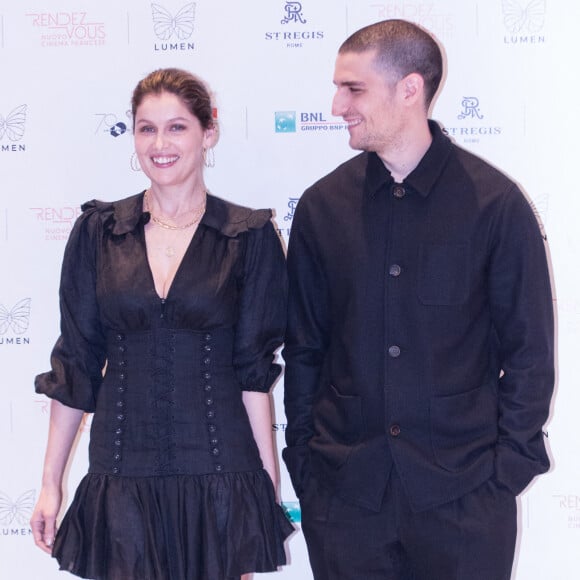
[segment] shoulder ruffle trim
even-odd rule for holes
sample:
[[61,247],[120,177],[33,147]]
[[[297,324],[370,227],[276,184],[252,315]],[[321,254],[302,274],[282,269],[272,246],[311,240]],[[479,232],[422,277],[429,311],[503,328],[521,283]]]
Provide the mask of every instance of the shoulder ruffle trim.
[[139,223],[141,219],[149,220],[149,214],[142,211],[143,192],[116,202],[105,202],[97,200],[92,200],[85,203],[81,206],[82,211],[88,215],[92,213],[98,213],[105,229],[116,235],[122,235],[134,230]]
[[202,223],[218,230],[224,235],[230,237],[235,237],[239,234],[249,230],[260,229],[264,227],[270,220],[272,216],[271,210],[267,209],[254,210],[243,206],[238,205],[209,194],[207,201],[207,208]]
[[[201,223],[220,231],[224,236],[233,237],[250,230],[263,228],[270,220],[272,216],[272,211],[268,209],[255,210],[235,204],[212,195],[208,195],[206,212],[203,217]],[[106,202],[95,200],[88,201],[80,207],[87,216],[97,211],[102,221],[103,227],[115,235],[122,235],[133,231],[142,219],[146,224],[150,217],[148,212],[143,212],[143,192],[136,195],[114,202]]]

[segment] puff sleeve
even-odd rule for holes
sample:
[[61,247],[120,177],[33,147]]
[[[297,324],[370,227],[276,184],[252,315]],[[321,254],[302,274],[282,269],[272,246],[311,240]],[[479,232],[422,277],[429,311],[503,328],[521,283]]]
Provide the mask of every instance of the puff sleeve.
[[282,345],[286,323],[287,279],[284,254],[280,240],[270,219],[260,227],[250,228],[246,235],[243,275],[240,282],[239,314],[235,331],[233,362],[242,390],[268,392],[281,371],[280,365],[274,363],[275,351]]
[[102,372],[105,362],[105,341],[99,318],[96,287],[97,277],[97,259],[98,241],[102,234],[101,216],[93,203],[83,205],[83,212],[76,221],[66,246],[62,265],[59,296],[61,317],[61,333],[51,353],[51,370],[38,375],[35,380],[35,391],[55,399],[68,406],[91,412],[95,410],[97,392],[102,380]]

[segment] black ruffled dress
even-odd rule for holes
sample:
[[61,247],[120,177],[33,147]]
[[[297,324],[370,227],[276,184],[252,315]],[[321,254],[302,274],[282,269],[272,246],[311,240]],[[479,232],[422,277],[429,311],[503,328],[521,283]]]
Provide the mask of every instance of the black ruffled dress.
[[85,204],[66,247],[61,280],[61,334],[51,355],[52,371],[37,376],[35,389],[70,406],[94,413],[89,450],[90,464],[58,531],[52,553],[62,568],[80,577],[113,580],[226,580],[250,571],[269,572],[286,562],[283,542],[294,530],[274,497],[273,485],[263,468],[242,401],[242,390],[268,391],[279,373],[273,354],[282,341],[285,323],[286,278],[283,251],[267,210],[253,211],[208,195],[206,211],[164,301],[156,293],[145,247],[144,226],[151,216],[142,210],[143,193],[114,203],[90,202]]

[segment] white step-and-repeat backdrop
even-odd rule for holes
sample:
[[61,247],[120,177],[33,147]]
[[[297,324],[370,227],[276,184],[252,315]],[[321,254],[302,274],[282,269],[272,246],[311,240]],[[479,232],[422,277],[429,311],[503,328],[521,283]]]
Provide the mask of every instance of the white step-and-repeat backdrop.
[[[579,340],[580,336],[579,247],[580,196],[575,175],[580,131],[578,45],[580,5],[576,0],[245,0],[160,0],[154,3],[136,0],[0,0],[0,578],[7,580],[55,579],[64,577],[54,561],[33,546],[28,520],[39,489],[48,422],[48,401],[33,392],[33,375],[47,369],[49,353],[58,333],[57,287],[63,248],[81,202],[94,198],[110,200],[138,192],[148,184],[132,164],[132,134],[128,111],[131,91],[138,80],[156,67],[183,66],[203,77],[213,88],[221,131],[214,168],[207,171],[207,182],[213,193],[247,205],[274,208],[282,239],[287,242],[296,201],[309,184],[355,153],[348,148],[344,125],[330,114],[333,66],[337,47],[348,34],[361,26],[385,18],[407,18],[431,29],[445,46],[448,70],[445,86],[432,114],[458,143],[498,165],[523,186],[545,226],[550,246],[558,316],[559,380],[546,435],[553,461],[552,471],[532,484],[520,498],[520,538],[513,580],[569,580],[580,577]],[[291,566],[259,578],[311,580],[302,534],[298,531],[288,543]],[[66,481],[68,498],[85,471],[89,418],[85,419]],[[283,380],[274,389],[276,412],[274,429],[280,449],[284,446]],[[282,500],[297,522],[300,514],[285,470],[282,465]]]

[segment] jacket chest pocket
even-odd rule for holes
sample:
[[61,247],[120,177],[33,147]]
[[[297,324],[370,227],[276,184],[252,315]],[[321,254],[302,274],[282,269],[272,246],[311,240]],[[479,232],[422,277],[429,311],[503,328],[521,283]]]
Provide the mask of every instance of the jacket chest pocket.
[[421,244],[419,248],[417,290],[419,299],[424,305],[456,306],[465,303],[468,293],[469,265],[468,244]]

